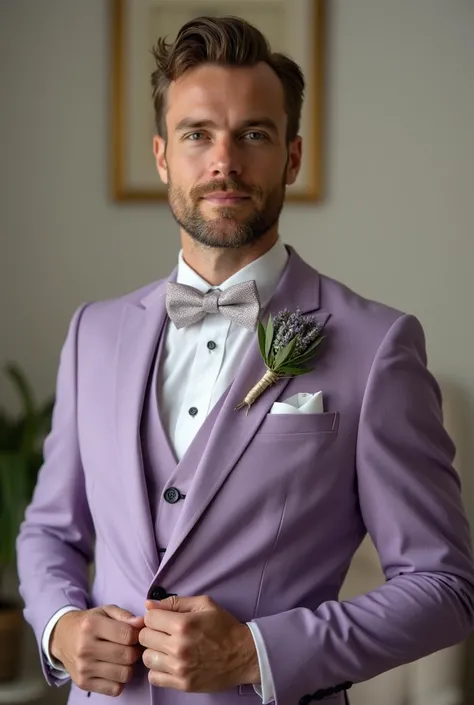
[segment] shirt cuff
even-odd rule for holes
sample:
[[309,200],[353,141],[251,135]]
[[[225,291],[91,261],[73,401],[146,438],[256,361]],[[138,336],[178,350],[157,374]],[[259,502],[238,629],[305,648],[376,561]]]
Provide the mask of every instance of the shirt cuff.
[[258,660],[261,678],[261,684],[253,684],[254,690],[262,699],[263,705],[267,705],[275,700],[274,686],[267,653],[265,645],[259,628],[257,624],[253,622],[246,622],[252,634],[255,644]]
[[42,636],[42,650],[48,665],[52,671],[52,675],[59,679],[64,680],[71,678],[61,662],[52,657],[50,650],[50,638],[53,630],[56,624],[63,615],[71,611],[78,611],[77,607],[69,606],[65,606],[56,612],[47,624]]

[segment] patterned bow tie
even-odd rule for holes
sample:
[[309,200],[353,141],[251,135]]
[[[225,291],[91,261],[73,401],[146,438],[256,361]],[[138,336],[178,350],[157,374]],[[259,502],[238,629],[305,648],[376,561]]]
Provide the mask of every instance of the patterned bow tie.
[[169,317],[175,324],[177,328],[188,326],[199,321],[209,313],[220,313],[228,318],[245,327],[252,330],[256,327],[260,310],[260,303],[255,281],[251,280],[230,287],[224,291],[217,289],[211,290],[204,294],[194,287],[169,281],[167,288],[166,301],[166,307]]

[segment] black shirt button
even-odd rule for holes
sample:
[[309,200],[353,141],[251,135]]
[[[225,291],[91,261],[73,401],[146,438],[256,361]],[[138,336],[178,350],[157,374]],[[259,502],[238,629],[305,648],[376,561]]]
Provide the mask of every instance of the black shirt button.
[[214,350],[217,346],[215,342],[211,340],[212,341],[208,341],[207,346],[209,350]]
[[177,502],[181,499],[182,495],[178,489],[174,487],[170,487],[165,490],[164,495],[164,499],[169,503],[173,504]]
[[189,414],[194,417],[198,412],[198,409],[195,407],[191,407],[189,410]]

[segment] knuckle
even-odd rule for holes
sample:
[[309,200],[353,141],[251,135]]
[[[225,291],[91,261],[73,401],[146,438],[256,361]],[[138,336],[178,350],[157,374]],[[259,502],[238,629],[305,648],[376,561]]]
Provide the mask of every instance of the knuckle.
[[124,685],[119,683],[115,683],[108,688],[108,692],[106,694],[112,697],[117,697],[122,693]]
[[76,666],[76,670],[79,680],[80,678],[83,682],[85,678],[86,678],[88,674],[88,670],[87,665],[84,660],[79,660]]
[[88,645],[87,640],[83,639],[79,639],[77,645],[76,649],[76,653],[79,659],[84,659],[87,657],[88,651]]
[[184,642],[180,642],[175,648],[175,657],[179,659],[186,659],[188,655],[189,651],[189,647]]
[[79,630],[80,634],[88,635],[92,633],[95,625],[95,619],[94,615],[90,613],[86,613],[80,625]]
[[87,689],[87,679],[77,671],[76,677],[74,681],[79,688],[85,690]]
[[137,661],[139,656],[139,651],[136,649],[129,647],[124,650],[123,655],[123,661],[125,665],[131,665]]
[[183,681],[186,680],[187,672],[187,667],[185,663],[181,662],[180,662],[176,665],[175,670],[175,675],[179,678],[183,680]]
[[119,679],[120,683],[124,683],[123,684],[127,683],[131,680],[133,673],[133,669],[130,667],[123,667],[121,670]]
[[179,622],[176,628],[176,633],[181,636],[187,635],[192,627],[192,623],[191,619],[188,618]]
[[120,631],[120,638],[123,643],[127,645],[131,645],[135,643],[135,639],[133,629],[129,625],[123,624]]
[[182,690],[185,692],[191,692],[193,688],[192,686],[191,679],[186,677],[182,679]]

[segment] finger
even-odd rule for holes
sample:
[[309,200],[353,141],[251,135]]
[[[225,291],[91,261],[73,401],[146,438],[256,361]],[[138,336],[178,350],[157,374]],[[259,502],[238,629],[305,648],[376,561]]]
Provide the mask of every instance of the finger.
[[171,644],[173,640],[171,636],[165,633],[161,632],[146,627],[140,631],[139,638],[139,642],[143,647],[153,649],[157,651],[161,651],[164,653],[168,653]]
[[138,629],[142,629],[145,625],[144,618],[144,616],[138,616],[134,617],[130,617],[123,621],[125,621],[133,627]]
[[145,666],[150,669],[175,675],[176,659],[173,657],[163,652],[151,649],[147,649],[143,653],[142,660]]
[[124,684],[129,682],[133,675],[133,666],[119,665],[101,661],[97,661],[94,666],[94,676],[105,680]]
[[124,691],[124,684],[99,678],[93,678],[88,681],[87,687],[79,686],[84,690],[113,697],[117,697]]
[[136,615],[129,611],[116,605],[105,605],[100,608],[106,615],[113,619],[120,621],[126,621],[130,619],[135,619]]
[[94,656],[98,661],[103,661],[112,664],[128,666],[133,664],[141,658],[144,649],[139,645],[137,646],[125,646],[102,640],[96,641],[96,646]]
[[162,632],[169,635],[175,634],[177,630],[182,626],[182,622],[186,619],[188,615],[176,613],[163,609],[155,609],[147,610],[144,617],[144,625],[159,632]]
[[98,614],[90,617],[95,622],[92,626],[92,631],[97,638],[112,642],[117,644],[128,645],[134,645],[138,643],[138,637],[141,627],[133,626],[124,621],[120,621],[105,615]]

